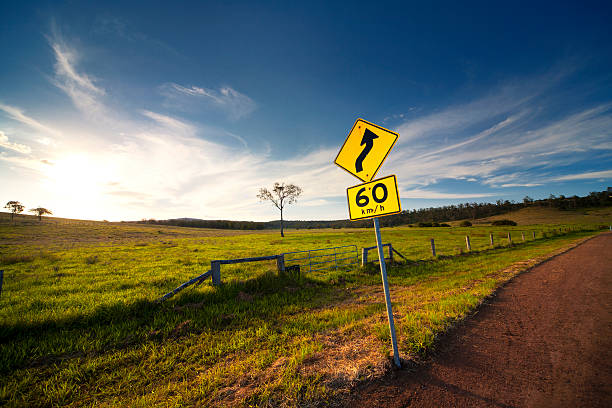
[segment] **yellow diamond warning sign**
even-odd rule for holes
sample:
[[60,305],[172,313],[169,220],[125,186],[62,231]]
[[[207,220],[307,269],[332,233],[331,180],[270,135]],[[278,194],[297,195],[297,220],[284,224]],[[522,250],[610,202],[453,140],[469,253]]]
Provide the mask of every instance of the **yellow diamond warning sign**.
[[367,182],[373,179],[382,164],[398,138],[399,134],[358,118],[355,123],[334,162],[336,164],[361,180]]
[[347,199],[348,201],[350,220],[357,220],[382,216],[401,212],[401,208],[396,179],[395,175],[393,175],[366,183],[347,188]]

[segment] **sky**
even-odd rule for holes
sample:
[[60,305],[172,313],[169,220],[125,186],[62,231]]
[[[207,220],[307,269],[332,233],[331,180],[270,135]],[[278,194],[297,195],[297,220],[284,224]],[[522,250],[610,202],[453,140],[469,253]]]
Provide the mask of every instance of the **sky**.
[[256,198],[260,188],[279,182],[298,184],[304,191],[296,203],[285,208],[286,220],[347,219],[346,188],[362,182],[332,163],[357,117],[399,133],[400,137],[376,176],[396,175],[403,210],[470,202],[520,201],[527,195],[535,199],[556,195],[583,195],[612,186],[612,9],[610,2],[315,2],[22,1],[0,3],[0,201],[18,200],[28,209],[43,206],[61,217],[112,221],[188,217],[195,218],[266,221],[280,218],[277,208]]

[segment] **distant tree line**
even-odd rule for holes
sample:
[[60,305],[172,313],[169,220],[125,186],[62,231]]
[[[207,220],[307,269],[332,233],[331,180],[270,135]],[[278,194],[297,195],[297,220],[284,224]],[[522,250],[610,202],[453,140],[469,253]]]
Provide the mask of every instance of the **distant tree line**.
[[[592,192],[588,195],[583,197],[575,196],[567,197],[563,195],[557,196],[551,194],[548,198],[535,200],[527,196],[520,202],[505,200],[499,200],[494,203],[465,203],[461,204],[402,211],[401,213],[379,218],[380,226],[387,227],[412,224],[425,226],[439,224],[445,222],[458,220],[483,218],[506,213],[528,207],[539,207],[556,208],[562,210],[570,210],[591,207],[612,206],[612,195],[606,191]],[[214,220],[175,219],[173,220],[141,220],[145,223],[193,227],[250,230],[276,229],[280,228],[280,220],[265,222]],[[348,220],[334,220],[330,221],[284,221],[284,227],[298,229],[341,228],[369,228],[373,226],[371,220],[352,221]]]
[[185,227],[204,228],[225,229],[248,230],[262,230],[268,227],[265,222],[242,221],[220,220],[185,219],[181,218],[179,219],[158,220],[152,219],[144,219],[138,222],[146,224],[150,224],[167,225]]

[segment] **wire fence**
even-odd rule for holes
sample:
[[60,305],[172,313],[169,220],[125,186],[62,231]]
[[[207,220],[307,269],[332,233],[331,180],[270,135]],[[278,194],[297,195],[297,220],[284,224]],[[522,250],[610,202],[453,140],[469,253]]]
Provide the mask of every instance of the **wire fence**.
[[342,246],[309,250],[299,251],[284,253],[284,259],[285,267],[289,267],[298,265],[301,272],[320,272],[328,270],[349,270],[354,266],[359,265],[359,255],[357,245]]

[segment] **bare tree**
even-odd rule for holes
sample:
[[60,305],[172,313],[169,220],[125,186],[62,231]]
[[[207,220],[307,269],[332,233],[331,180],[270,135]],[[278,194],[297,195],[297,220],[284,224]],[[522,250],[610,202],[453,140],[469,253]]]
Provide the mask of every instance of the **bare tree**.
[[11,213],[11,222],[13,219],[14,215],[23,212],[23,211],[25,207],[20,202],[16,201],[8,201],[4,208],[10,209]]
[[275,182],[271,192],[265,188],[261,188],[257,197],[263,201],[271,201],[280,211],[281,216],[280,221],[280,229],[281,237],[284,237],[283,224],[283,209],[285,205],[293,203],[297,201],[297,197],[302,193],[302,189],[294,184],[287,184]]
[[29,212],[32,212],[37,214],[39,219],[40,222],[42,218],[42,215],[47,215],[45,214],[52,215],[52,212],[46,208],[38,207],[39,208],[30,209]]

